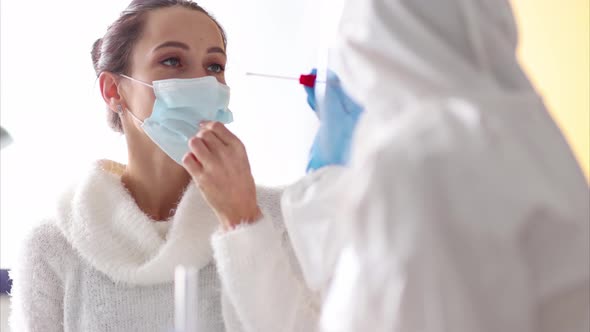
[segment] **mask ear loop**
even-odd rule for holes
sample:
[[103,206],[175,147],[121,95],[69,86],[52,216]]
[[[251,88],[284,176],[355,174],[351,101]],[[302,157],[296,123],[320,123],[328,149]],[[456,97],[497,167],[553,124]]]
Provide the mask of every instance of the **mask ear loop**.
[[[133,78],[124,74],[120,74],[120,76],[130,80],[148,87],[153,88],[153,86],[149,84]],[[127,109],[129,114],[142,125],[144,124],[144,121],[139,119],[134,113]],[[118,113],[121,117],[123,113],[123,108],[121,104],[117,104],[117,115]]]
[[[123,108],[121,104],[118,104],[116,108],[118,108],[117,109],[116,113],[121,117],[123,114]],[[144,121],[141,120],[130,111],[127,108],[128,112],[127,113],[129,114],[142,125],[144,124]]]
[[137,83],[141,84],[148,87],[153,88],[153,85],[147,83],[136,79],[131,77],[124,74],[120,74],[120,76],[130,80]]

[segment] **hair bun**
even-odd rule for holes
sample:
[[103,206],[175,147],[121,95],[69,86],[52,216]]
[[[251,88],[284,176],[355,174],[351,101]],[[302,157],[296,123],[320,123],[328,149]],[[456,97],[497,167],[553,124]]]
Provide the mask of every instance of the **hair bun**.
[[101,58],[102,38],[98,38],[94,43],[92,47],[91,55],[93,64],[93,66],[97,75],[99,74],[98,70],[99,66],[99,62]]

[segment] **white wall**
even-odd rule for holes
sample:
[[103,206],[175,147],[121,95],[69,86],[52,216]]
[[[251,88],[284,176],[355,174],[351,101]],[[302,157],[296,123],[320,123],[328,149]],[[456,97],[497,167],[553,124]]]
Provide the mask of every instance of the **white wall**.
[[[0,267],[10,267],[15,260],[15,251],[25,231],[49,213],[61,188],[88,162],[105,157],[125,162],[126,151],[123,139],[108,129],[104,107],[96,85],[90,57],[91,45],[129,2],[117,0],[85,1],[64,0],[42,1],[2,0],[1,7],[0,117],[2,126],[14,137],[14,144],[1,152],[0,215]],[[198,2],[212,12],[227,29],[229,40],[228,82],[232,89],[231,107],[236,121],[230,127],[246,144],[256,179],[261,183],[274,185],[291,183],[304,174],[307,155],[317,124],[314,115],[308,110],[303,90],[296,81],[281,81],[247,77],[243,74],[248,71],[294,76],[308,71],[316,59],[315,43],[319,17],[313,0],[298,1],[254,0],[248,1],[209,0]]]

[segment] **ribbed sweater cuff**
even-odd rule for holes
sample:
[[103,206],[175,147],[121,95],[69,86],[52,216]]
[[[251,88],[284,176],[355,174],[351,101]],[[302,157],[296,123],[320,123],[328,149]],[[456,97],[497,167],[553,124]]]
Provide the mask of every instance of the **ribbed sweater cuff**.
[[[280,256],[281,244],[281,239],[279,230],[275,228],[270,217],[264,217],[253,224],[244,224],[240,225],[233,230],[224,233],[220,231],[216,232],[212,237],[212,246],[219,271],[222,275],[234,275],[238,276],[245,271],[256,271],[272,262],[273,257]],[[224,272],[230,272],[226,274]]]

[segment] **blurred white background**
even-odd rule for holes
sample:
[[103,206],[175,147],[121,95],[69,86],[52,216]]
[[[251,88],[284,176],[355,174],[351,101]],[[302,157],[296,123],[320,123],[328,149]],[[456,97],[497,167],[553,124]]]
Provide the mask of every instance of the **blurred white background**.
[[[130,2],[118,0],[84,1],[64,0],[42,1],[1,0],[0,118],[2,126],[8,130],[14,139],[13,144],[1,152],[0,268],[9,268],[13,264],[20,241],[27,230],[52,212],[56,196],[90,161],[105,158],[126,162],[126,148],[123,137],[112,132],[106,124],[106,110],[100,95],[90,57],[91,46],[96,39],[103,36],[108,26]],[[275,185],[289,184],[304,174],[308,153],[317,125],[316,117],[307,107],[305,94],[298,82],[256,78],[244,75],[249,71],[297,77],[306,72],[317,62],[317,28],[322,19],[313,0],[286,1],[264,0],[241,1],[221,0],[207,0],[198,2],[212,13],[227,30],[229,61],[226,76],[232,91],[231,107],[236,121],[229,127],[245,142],[255,177],[260,184]]]

